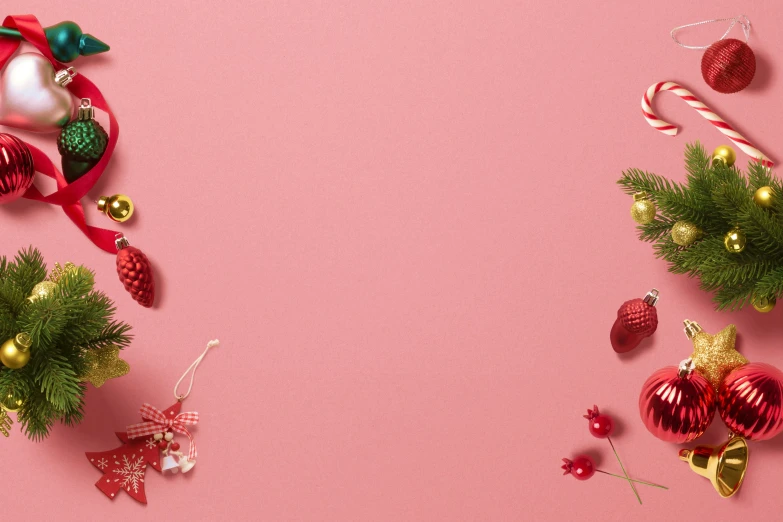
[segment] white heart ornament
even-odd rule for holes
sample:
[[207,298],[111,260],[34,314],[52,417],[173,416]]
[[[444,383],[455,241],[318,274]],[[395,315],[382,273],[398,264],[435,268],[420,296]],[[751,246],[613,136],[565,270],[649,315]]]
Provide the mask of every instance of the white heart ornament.
[[65,87],[77,73],[71,68],[56,72],[51,64],[43,55],[36,53],[22,53],[8,62],[0,78],[0,124],[34,132],[57,132],[70,121],[74,112],[74,98]]

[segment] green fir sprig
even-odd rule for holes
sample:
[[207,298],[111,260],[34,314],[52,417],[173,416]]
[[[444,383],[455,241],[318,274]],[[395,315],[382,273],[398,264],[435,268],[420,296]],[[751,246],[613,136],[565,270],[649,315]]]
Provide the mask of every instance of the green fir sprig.
[[94,274],[84,267],[67,271],[59,278],[56,288],[48,295],[32,302],[27,299],[34,286],[47,278],[47,268],[40,252],[32,247],[20,251],[12,261],[0,256],[0,344],[20,333],[27,333],[32,340],[30,361],[21,369],[11,369],[0,365],[0,399],[10,396],[24,401],[16,416],[23,430],[31,440],[40,440],[46,437],[56,422],[72,425],[82,421],[85,387],[81,377],[86,373],[84,358],[86,351],[113,345],[123,348],[131,343],[130,326],[113,318],[115,310],[113,303],[106,295],[93,289]]
[[[759,162],[750,162],[746,176],[737,168],[718,161],[713,162],[699,142],[686,145],[685,156],[686,182],[679,183],[655,174],[636,169],[624,171],[618,183],[627,194],[646,192],[658,208],[655,220],[637,227],[639,239],[654,244],[654,254],[668,262],[670,272],[683,274],[700,279],[700,289],[714,293],[713,298],[717,309],[739,309],[759,298],[776,299],[783,294],[783,190],[782,182]],[[703,230],[704,238],[686,247],[675,244],[670,235],[674,224],[680,220],[692,223]],[[746,234],[747,246],[741,253],[729,253],[723,245],[723,236],[734,227],[738,227]],[[771,186],[775,196],[771,208],[763,208],[753,201],[754,191],[765,186]]]

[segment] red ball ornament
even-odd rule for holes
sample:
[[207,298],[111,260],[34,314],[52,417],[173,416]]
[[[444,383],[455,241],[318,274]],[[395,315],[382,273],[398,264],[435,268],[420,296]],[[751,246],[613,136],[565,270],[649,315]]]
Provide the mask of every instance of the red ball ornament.
[[171,450],[176,451],[178,451],[180,448],[180,444],[176,442],[172,442],[171,446]]
[[767,440],[779,434],[783,429],[783,373],[771,365],[760,363],[748,363],[732,371],[723,381],[718,392],[718,410],[723,421],[731,431],[750,440]]
[[723,39],[712,44],[704,53],[701,64],[702,75],[706,83],[714,90],[721,93],[734,93],[742,90],[750,84],[754,76],[756,68],[756,60],[753,51],[746,43],[736,39]]
[[125,288],[138,303],[145,307],[152,307],[154,300],[155,286],[154,277],[151,265],[146,255],[136,247],[130,246],[125,237],[119,237],[115,242],[118,249],[116,261],[117,273]]
[[622,304],[617,313],[617,317],[610,332],[610,341],[615,352],[624,353],[633,349],[645,338],[651,335],[656,331],[658,323],[657,312],[655,305],[658,300],[658,293],[657,289],[652,289],[643,299],[639,298],[630,300]]
[[165,450],[168,446],[168,442],[164,440],[161,440],[158,444],[159,449],[161,450]]
[[570,474],[578,480],[587,480],[595,474],[595,466],[593,461],[588,455],[582,455],[575,457],[573,461],[566,458],[561,459],[566,463],[561,467],[564,471],[564,475]]
[[11,134],[0,133],[0,204],[13,201],[22,196],[33,183],[35,171],[32,155],[26,144]]
[[590,432],[594,437],[601,438],[606,438],[610,436],[614,428],[614,424],[612,418],[604,414],[600,414],[598,407],[594,405],[593,409],[588,409],[584,418],[588,419]]
[[672,366],[663,368],[652,374],[644,384],[639,399],[639,410],[642,421],[648,430],[656,437],[667,442],[684,443],[692,441],[702,435],[713,419],[715,408],[715,393],[711,385],[701,374],[696,371],[692,361],[688,359],[680,363],[679,368]]

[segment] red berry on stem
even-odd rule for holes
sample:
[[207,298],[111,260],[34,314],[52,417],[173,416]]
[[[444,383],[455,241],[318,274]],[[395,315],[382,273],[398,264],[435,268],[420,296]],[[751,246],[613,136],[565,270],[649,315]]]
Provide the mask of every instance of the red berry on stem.
[[161,450],[165,450],[167,448],[168,444],[168,442],[164,440],[161,440],[158,445]]
[[588,455],[581,455],[576,457],[575,457],[573,461],[564,458],[563,461],[566,463],[561,467],[565,470],[564,474],[570,474],[579,480],[586,480],[592,477],[595,472],[595,466],[593,461]]
[[176,442],[173,442],[171,445],[171,450],[176,451],[178,451],[180,448],[180,444]]
[[598,438],[607,438],[613,433],[614,425],[612,418],[604,414],[600,414],[598,407],[594,405],[593,409],[588,409],[584,418],[588,419],[589,425],[589,430],[592,435]]

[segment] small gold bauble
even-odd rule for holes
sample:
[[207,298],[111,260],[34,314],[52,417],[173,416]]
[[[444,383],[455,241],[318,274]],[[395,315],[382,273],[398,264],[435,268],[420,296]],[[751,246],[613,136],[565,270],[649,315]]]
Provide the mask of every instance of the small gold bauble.
[[0,400],[0,408],[8,412],[16,412],[20,410],[24,403],[24,401],[20,398],[15,396],[13,392],[9,392],[5,397]]
[[678,221],[673,225],[671,233],[672,239],[677,245],[684,246],[689,246],[704,235],[699,227],[686,221]]
[[721,145],[715,149],[712,156],[713,162],[717,161],[721,161],[728,166],[733,166],[736,160],[736,154],[734,150],[730,147],[725,145]]
[[116,222],[124,222],[130,219],[134,211],[134,206],[132,201],[128,196],[120,194],[116,194],[109,197],[104,196],[99,199],[97,203],[98,210],[105,213],[109,218]]
[[758,311],[763,313],[767,313],[774,309],[775,304],[776,300],[774,298],[758,297],[754,297],[752,303],[753,307]]
[[54,282],[46,280],[36,284],[33,288],[30,296],[26,299],[32,303],[41,298],[49,297],[53,293],[57,286]]
[[5,366],[11,369],[18,369],[24,367],[30,359],[30,354],[29,349],[32,344],[32,340],[28,334],[24,333],[20,333],[13,338],[6,341],[0,347],[0,361]]
[[654,202],[650,200],[648,195],[643,192],[633,194],[634,202],[630,210],[631,217],[637,224],[647,224],[654,220],[657,210]]
[[746,234],[740,229],[736,227],[724,235],[724,244],[726,249],[731,253],[739,253],[743,251],[746,245]]
[[774,194],[773,189],[769,186],[763,186],[756,190],[753,196],[753,200],[759,207],[766,208],[771,208],[774,203]]

